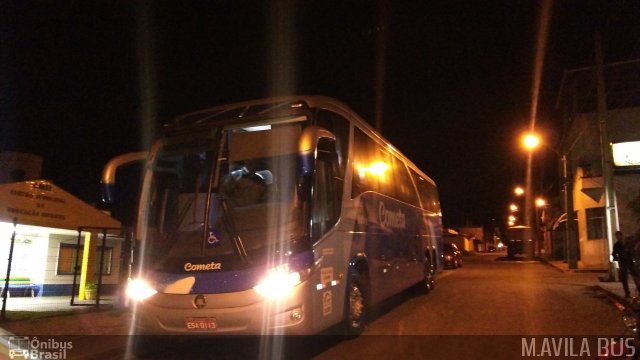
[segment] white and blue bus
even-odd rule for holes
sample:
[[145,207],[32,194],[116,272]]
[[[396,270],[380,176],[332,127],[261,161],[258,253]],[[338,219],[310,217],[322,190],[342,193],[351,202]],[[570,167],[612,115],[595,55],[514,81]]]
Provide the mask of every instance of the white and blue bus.
[[[332,98],[316,96],[274,98],[230,104],[184,115],[165,126],[164,134],[147,154],[138,212],[136,236],[142,246],[137,276],[130,280],[126,294],[136,301],[135,327],[138,334],[313,334],[343,322],[351,335],[363,332],[370,307],[413,286],[428,292],[433,286],[442,242],[441,212],[435,183],[348,107]],[[103,182],[109,195],[121,159],[104,167]]]

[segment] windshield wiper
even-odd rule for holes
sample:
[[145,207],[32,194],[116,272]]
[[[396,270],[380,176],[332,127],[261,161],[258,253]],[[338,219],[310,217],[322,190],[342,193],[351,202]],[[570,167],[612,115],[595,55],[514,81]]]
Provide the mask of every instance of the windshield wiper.
[[220,194],[219,193],[218,198],[220,203],[220,207],[222,211],[221,219],[227,231],[231,236],[233,240],[234,250],[241,259],[243,263],[249,264],[250,262],[245,248],[242,240],[236,226],[235,221],[231,212],[229,209],[228,203],[224,195]]

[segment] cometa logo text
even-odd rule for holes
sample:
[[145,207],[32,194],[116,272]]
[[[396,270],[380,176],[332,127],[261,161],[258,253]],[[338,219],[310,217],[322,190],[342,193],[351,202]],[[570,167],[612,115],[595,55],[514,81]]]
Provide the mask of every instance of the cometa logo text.
[[191,271],[202,271],[217,270],[221,270],[221,265],[223,264],[214,262],[203,264],[193,264],[189,262],[184,264],[184,270],[188,272]]

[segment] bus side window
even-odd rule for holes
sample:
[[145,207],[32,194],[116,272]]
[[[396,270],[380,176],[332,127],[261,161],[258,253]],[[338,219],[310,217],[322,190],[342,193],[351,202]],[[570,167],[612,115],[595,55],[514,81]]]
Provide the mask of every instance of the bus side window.
[[437,189],[435,185],[432,184],[413,171],[410,172],[416,184],[418,190],[418,194],[422,204],[423,209],[433,214],[436,214],[440,212]]
[[354,198],[366,191],[377,191],[378,189],[375,179],[367,175],[364,169],[372,163],[375,162],[376,144],[361,130],[356,127],[354,131],[354,155],[352,173],[353,171],[351,197]]

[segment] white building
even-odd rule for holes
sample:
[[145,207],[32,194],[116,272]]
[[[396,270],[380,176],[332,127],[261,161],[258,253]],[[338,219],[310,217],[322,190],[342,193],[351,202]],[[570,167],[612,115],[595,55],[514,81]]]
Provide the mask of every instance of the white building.
[[[108,293],[114,290],[120,278],[120,259],[122,240],[120,236],[120,223],[106,214],[94,208],[48,181],[39,180],[0,184],[0,280],[5,278],[11,251],[11,244],[13,243],[10,272],[10,279],[21,278],[28,278],[37,289],[36,295],[71,295],[75,269],[76,295],[85,283],[99,283],[99,274],[102,272],[102,293]],[[102,271],[99,265],[103,259]]]

